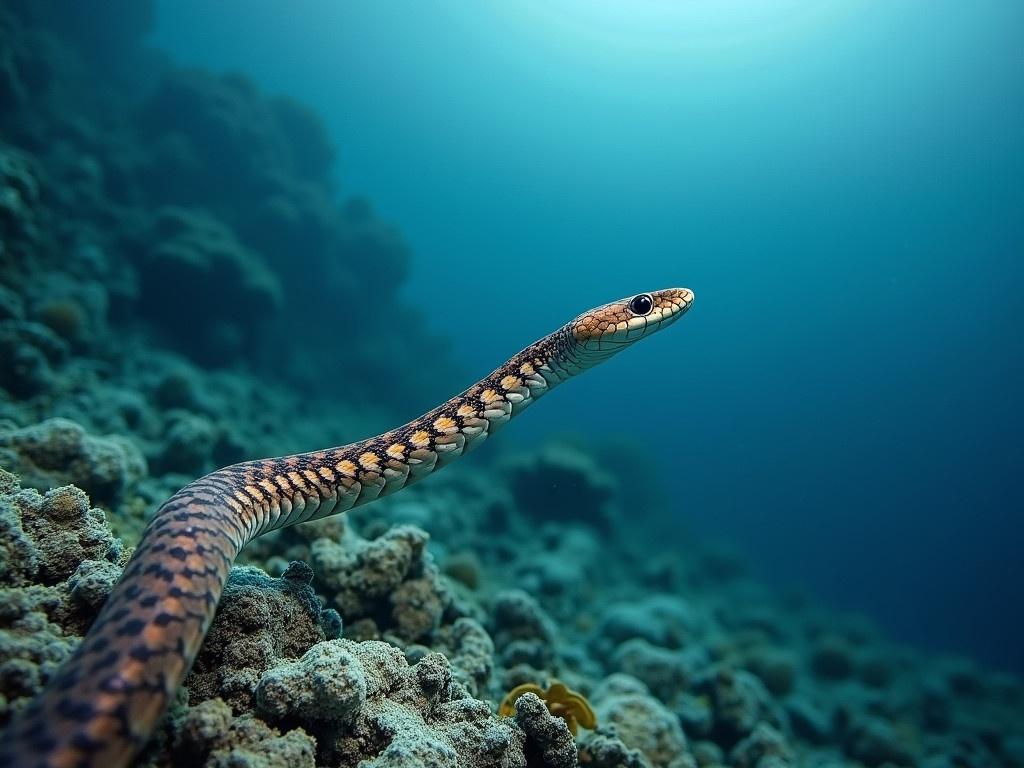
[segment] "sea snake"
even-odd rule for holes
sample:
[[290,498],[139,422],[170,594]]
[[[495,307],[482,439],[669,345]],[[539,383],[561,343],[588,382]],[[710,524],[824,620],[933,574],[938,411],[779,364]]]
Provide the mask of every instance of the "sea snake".
[[12,768],[114,768],[127,765],[146,743],[193,662],[211,622],[235,556],[251,540],[269,531],[336,514],[407,487],[471,449],[556,385],[610,357],[632,343],[670,325],[690,308],[694,295],[689,289],[669,289],[637,295],[595,308],[521,351],[490,375],[442,405],[393,431],[342,447],[283,457],[244,462],[223,468],[190,483],[165,502],[149,524],[115,588],[78,648],[45,688],[0,735],[0,766]]

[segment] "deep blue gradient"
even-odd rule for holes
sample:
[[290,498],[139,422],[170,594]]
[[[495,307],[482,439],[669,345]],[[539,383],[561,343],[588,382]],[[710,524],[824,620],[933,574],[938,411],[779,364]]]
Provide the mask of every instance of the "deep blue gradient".
[[153,43],[196,65],[245,72],[267,87],[308,103],[323,116],[340,149],[339,182],[346,194],[363,193],[403,228],[415,253],[409,295],[431,313],[434,327],[453,336],[469,375],[482,374],[515,350],[593,304],[649,288],[684,285],[696,291],[696,307],[679,325],[551,397],[544,418],[512,430],[513,440],[566,430],[589,436],[625,433],[648,444],[674,494],[677,524],[738,541],[765,575],[875,616],[897,636],[1024,670],[1022,600],[1024,326],[1019,296],[1024,282],[1024,5],[1017,0],[868,2],[483,2],[395,3],[164,1]]

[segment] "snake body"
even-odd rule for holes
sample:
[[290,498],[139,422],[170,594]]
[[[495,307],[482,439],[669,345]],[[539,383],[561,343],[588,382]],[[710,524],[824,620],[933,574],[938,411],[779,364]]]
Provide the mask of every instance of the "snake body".
[[445,403],[402,427],[351,445],[296,455],[245,462],[222,468],[187,485],[162,505],[148,526],[123,575],[78,648],[41,693],[0,736],[0,766],[12,768],[114,768],[127,765],[146,742],[190,668],[211,622],[235,556],[248,542],[266,532],[339,513],[402,489],[439,469],[478,444],[553,387],[680,318],[694,300],[688,289],[670,289],[624,299],[593,309],[518,353],[486,378]]

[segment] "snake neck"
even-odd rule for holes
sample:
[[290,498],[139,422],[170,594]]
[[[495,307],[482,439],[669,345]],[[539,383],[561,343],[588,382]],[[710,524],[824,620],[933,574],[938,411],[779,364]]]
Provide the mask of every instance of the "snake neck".
[[604,359],[607,355],[584,354],[574,341],[568,325],[525,348],[476,384],[420,417],[386,433],[350,445],[278,459],[245,463],[227,469],[238,485],[227,502],[237,516],[251,510],[257,514],[247,541],[268,531],[341,513],[398,491],[426,477],[482,444],[486,439],[558,385]]

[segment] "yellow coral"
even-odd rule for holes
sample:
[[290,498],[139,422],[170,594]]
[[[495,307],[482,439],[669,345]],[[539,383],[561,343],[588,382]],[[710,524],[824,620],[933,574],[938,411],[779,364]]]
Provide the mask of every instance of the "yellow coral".
[[589,703],[583,695],[571,690],[564,683],[552,678],[546,690],[537,684],[528,683],[517,686],[506,695],[499,706],[498,712],[500,716],[509,717],[515,715],[515,703],[524,693],[533,693],[543,700],[552,714],[565,720],[571,733],[576,737],[579,725],[587,729],[594,729],[597,724],[596,716]]

